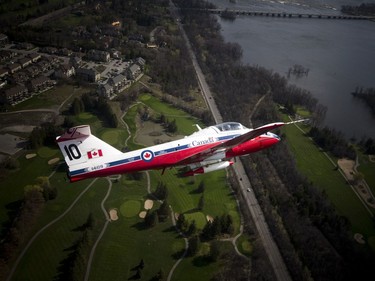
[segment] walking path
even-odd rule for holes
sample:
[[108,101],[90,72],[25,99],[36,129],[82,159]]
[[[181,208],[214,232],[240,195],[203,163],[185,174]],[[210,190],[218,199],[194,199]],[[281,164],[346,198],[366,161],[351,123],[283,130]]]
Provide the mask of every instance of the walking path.
[[107,176],[108,186],[108,190],[106,194],[101,203],[101,207],[104,214],[106,218],[106,221],[94,245],[91,250],[89,258],[86,269],[84,280],[87,281],[89,280],[89,277],[91,269],[92,262],[96,249],[96,248],[104,234],[106,230],[108,225],[111,220],[104,206],[105,201],[106,201],[110,194],[112,186],[112,182],[110,178],[108,177]]

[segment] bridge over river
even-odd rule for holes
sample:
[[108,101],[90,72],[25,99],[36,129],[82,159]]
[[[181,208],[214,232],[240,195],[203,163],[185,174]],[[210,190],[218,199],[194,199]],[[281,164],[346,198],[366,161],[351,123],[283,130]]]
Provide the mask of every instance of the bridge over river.
[[238,15],[255,16],[273,17],[286,18],[304,18],[325,19],[329,19],[350,20],[370,20],[375,21],[375,16],[357,16],[353,15],[335,14],[324,14],[304,13],[286,12],[264,11],[243,10],[221,9],[200,9],[208,13],[216,14],[225,16],[225,15],[229,17]]

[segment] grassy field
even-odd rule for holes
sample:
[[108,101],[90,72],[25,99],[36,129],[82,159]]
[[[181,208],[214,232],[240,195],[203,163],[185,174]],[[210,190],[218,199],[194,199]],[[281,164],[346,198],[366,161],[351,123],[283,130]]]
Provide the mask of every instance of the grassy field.
[[14,111],[22,110],[39,109],[41,108],[46,109],[52,109],[56,108],[63,102],[73,94],[73,96],[80,95],[88,91],[87,89],[83,88],[76,88],[71,85],[59,85],[49,90],[34,96],[31,98],[16,105],[11,109]]
[[170,105],[162,102],[158,99],[148,94],[140,96],[140,101],[149,107],[154,111],[159,114],[163,113],[169,121],[176,120],[176,124],[178,128],[177,134],[187,135],[191,133],[197,129],[194,126],[194,124],[202,125],[202,123],[197,119],[190,116],[185,112],[181,110],[177,109]]
[[[110,222],[96,248],[89,280],[127,280],[136,274],[135,268],[143,258],[146,267],[142,270],[142,280],[150,280],[161,269],[166,276],[185,248],[185,242],[175,231],[170,218],[150,229],[146,229],[142,219],[137,214],[145,209],[143,205],[148,196],[147,189],[147,181],[145,176],[139,181],[130,180],[125,174],[119,181],[114,182],[110,194],[104,204],[106,212],[112,209],[118,210],[119,220]],[[95,225],[90,234],[90,240],[93,246],[106,220],[101,205],[110,184],[104,179],[97,180],[87,191],[86,188],[93,180],[86,180],[72,184],[67,181],[64,167],[60,166],[50,179],[51,184],[58,188],[58,197],[54,200],[47,202],[37,223],[30,232],[30,237],[56,218],[61,218],[38,235],[26,252],[19,264],[12,280],[52,280],[56,278],[63,262],[71,252],[75,242],[82,234],[80,230],[91,212],[95,219]],[[176,213],[186,213],[189,220],[196,220],[198,227],[203,228],[207,215],[214,217],[226,213],[231,214],[234,220],[236,233],[239,229],[240,218],[235,200],[227,184],[225,171],[216,172],[194,178],[176,178],[176,169],[166,170],[163,176],[160,171],[150,171],[151,190],[155,190],[159,181],[164,181],[169,191],[168,202]],[[23,187],[41,175],[50,175],[55,167],[47,164],[49,159],[61,156],[57,149],[43,148],[38,151],[38,156],[29,160],[21,159],[21,170],[14,172],[15,179],[3,179],[0,199],[3,206],[20,199],[23,193]],[[120,149],[124,146],[128,135],[125,129],[110,129],[102,127],[102,122],[95,116],[86,112],[75,117],[77,123],[91,125],[92,132],[112,145]],[[162,112],[167,116],[173,116],[178,123],[179,133],[191,133],[196,128],[192,125],[198,121],[190,117],[184,112],[162,103],[153,97],[145,95],[141,97],[142,102],[158,113]],[[219,262],[201,265],[187,259],[177,267],[180,272],[174,280],[180,280],[181,272],[194,272],[195,280],[207,280],[220,265]],[[124,117],[133,136],[136,131],[135,120],[138,106],[133,106]],[[197,211],[198,202],[202,194],[195,192],[201,180],[205,181],[205,189],[204,193],[205,203],[202,210]],[[223,251],[234,250],[229,242],[222,242]],[[7,221],[7,209],[3,208],[1,215],[2,222]],[[131,138],[128,147],[138,147]],[[157,209],[160,204],[156,201],[152,210]],[[18,186],[10,192],[8,186],[14,186]],[[82,195],[76,203],[75,200],[81,193]]]
[[[297,166],[304,175],[318,187],[326,193],[328,197],[334,205],[338,213],[348,218],[351,224],[353,233],[360,233],[364,235],[367,240],[372,240],[375,235],[375,229],[370,215],[356,195],[352,190],[350,186],[323,152],[315,145],[311,139],[302,134],[300,130],[295,126],[285,126],[282,130],[286,135],[288,145],[295,156]],[[338,160],[333,158],[335,163]],[[307,129],[301,125],[302,128]]]

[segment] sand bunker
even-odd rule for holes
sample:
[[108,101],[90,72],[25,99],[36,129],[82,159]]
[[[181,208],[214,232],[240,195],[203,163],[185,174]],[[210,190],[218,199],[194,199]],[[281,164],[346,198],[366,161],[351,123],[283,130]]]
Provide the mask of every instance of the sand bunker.
[[355,233],[354,235],[354,239],[358,242],[357,243],[361,244],[365,244],[365,241],[362,234],[358,233]]
[[146,217],[147,212],[146,211],[142,211],[139,213],[139,217],[143,219]]
[[212,223],[214,220],[214,218],[212,216],[208,215],[206,215],[206,220]]
[[347,159],[339,159],[338,161],[338,165],[344,173],[348,180],[353,180],[355,161]]
[[26,159],[30,159],[35,157],[37,155],[34,153],[32,154],[28,154],[24,157],[26,157]]
[[118,216],[117,209],[111,209],[109,212],[110,217],[111,221],[115,221],[118,220]]
[[153,205],[153,200],[147,199],[144,203],[144,209],[148,210],[152,209]]
[[48,164],[51,165],[55,164],[56,163],[61,159],[57,157],[58,158],[54,158],[48,161]]

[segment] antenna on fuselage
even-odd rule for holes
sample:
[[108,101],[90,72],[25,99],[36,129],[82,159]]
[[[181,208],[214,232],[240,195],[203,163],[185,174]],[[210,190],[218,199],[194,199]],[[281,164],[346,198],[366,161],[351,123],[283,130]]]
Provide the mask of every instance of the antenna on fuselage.
[[197,128],[200,132],[202,130],[200,126],[198,124],[194,124]]

